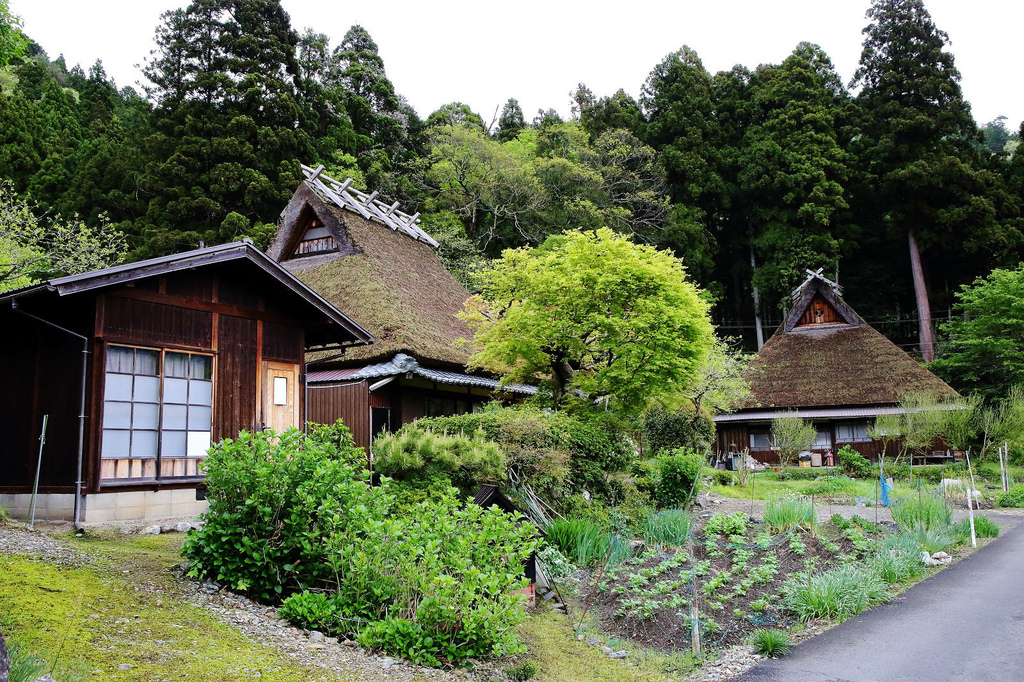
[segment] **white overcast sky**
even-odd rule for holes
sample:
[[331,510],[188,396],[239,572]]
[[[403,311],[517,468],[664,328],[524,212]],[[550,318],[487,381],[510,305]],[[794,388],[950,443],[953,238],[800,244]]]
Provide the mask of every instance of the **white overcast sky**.
[[[801,41],[817,42],[829,54],[844,82],[848,82],[858,62],[868,0],[704,0],[589,2],[538,1],[502,2],[450,0],[446,2],[283,0],[297,31],[310,27],[327,34],[335,46],[352,24],[362,24],[377,42],[388,73],[398,92],[424,117],[446,102],[465,101],[488,122],[507,97],[517,97],[529,121],[538,109],[554,108],[568,117],[571,91],[583,81],[600,97],[622,88],[636,97],[650,69],[667,54],[685,44],[697,50],[709,72],[781,61]],[[12,0],[10,9],[24,19],[26,33],[42,45],[52,58],[63,52],[69,65],[80,63],[86,68],[99,58],[119,85],[133,85],[143,77],[137,67],[153,47],[153,34],[162,11],[187,4],[184,0]],[[1024,120],[1024,91],[1018,78],[1023,47],[1017,38],[1024,21],[1024,1],[1010,0],[924,0],[937,25],[950,36],[965,95],[979,124],[1004,114],[1012,131]]]

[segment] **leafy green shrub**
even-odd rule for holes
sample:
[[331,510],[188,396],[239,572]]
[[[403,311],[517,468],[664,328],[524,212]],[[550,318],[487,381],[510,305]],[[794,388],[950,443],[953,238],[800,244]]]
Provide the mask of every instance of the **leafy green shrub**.
[[791,649],[792,645],[787,632],[779,629],[759,629],[750,635],[749,642],[754,648],[756,653],[762,656],[773,658],[777,658],[785,655]]
[[642,427],[646,442],[646,451],[657,455],[663,451],[684,448],[700,451],[709,451],[714,438],[714,422],[703,414],[695,414],[692,409],[668,410],[661,407],[653,407],[643,414]]
[[704,528],[705,534],[715,534],[723,536],[736,535],[742,535],[746,532],[747,522],[747,516],[742,512],[735,512],[728,515],[720,513],[715,513],[709,516]]
[[815,526],[817,522],[816,513],[809,500],[801,497],[788,497],[769,500],[766,505],[763,514],[765,524],[771,534],[779,534],[787,531],[792,528],[809,530]]
[[896,501],[891,508],[893,518],[903,530],[920,526],[929,529],[945,528],[951,524],[952,511],[945,499],[930,493],[909,495]]
[[808,495],[846,495],[853,494],[856,490],[856,482],[852,479],[843,475],[835,475],[822,478],[803,491]]
[[913,470],[911,465],[902,463],[896,464],[891,463],[885,465],[884,472],[886,476],[894,480],[909,480]]
[[[993,538],[998,537],[1000,530],[999,526],[993,522],[988,517],[982,516],[975,516],[975,536],[981,538]],[[956,524],[953,529],[956,534],[963,539],[964,542],[969,542],[971,535],[969,519],[964,519]]]
[[354,629],[348,620],[359,615],[352,613],[344,599],[338,595],[319,592],[302,591],[291,595],[284,600],[278,610],[278,615],[283,619],[308,629],[331,633],[336,632],[349,632]]
[[685,448],[667,451],[655,458],[653,462],[654,498],[660,508],[685,508],[699,490],[700,473],[705,460],[701,453]]
[[643,537],[648,544],[660,544],[676,546],[680,546],[685,543],[693,524],[693,516],[686,510],[664,510],[647,517],[643,531]]
[[536,557],[538,562],[543,564],[545,574],[551,579],[558,583],[572,580],[574,575],[578,569],[558,548],[551,544],[545,543],[538,551]]
[[996,499],[997,506],[1012,508],[1024,507],[1024,484],[1013,486],[1008,492],[999,495]]
[[885,584],[873,571],[853,565],[845,565],[813,576],[807,581],[801,580],[792,586],[786,598],[786,606],[798,615],[801,621],[822,618],[841,621],[885,600],[887,595]]
[[547,500],[566,500],[571,494],[587,490],[591,496],[614,502],[619,500],[621,492],[617,483],[608,474],[626,469],[633,453],[631,445],[625,436],[626,430],[610,413],[578,411],[573,413],[562,411],[551,413],[529,406],[503,407],[489,404],[483,411],[477,413],[421,419],[416,422],[418,427],[440,433],[472,435],[480,431],[486,439],[497,444],[504,455],[508,470]]
[[336,426],[305,435],[294,429],[278,434],[268,430],[258,433],[240,432],[237,439],[226,439],[214,445],[204,465],[209,505],[202,529],[188,533],[183,549],[193,575],[213,579],[260,600],[276,600],[290,592],[330,578],[325,538],[350,525],[363,526],[366,517],[383,518],[385,501],[379,489],[370,488],[363,479],[366,470],[346,462],[364,459],[363,451],[355,447],[343,426]]
[[469,656],[504,655],[521,651],[514,629],[524,616],[520,597],[512,593],[526,585],[522,566],[536,547],[535,529],[494,507],[487,509],[462,502],[453,488],[442,490],[435,499],[415,505],[407,515],[394,514],[388,487],[372,488],[360,479],[366,472],[345,463],[332,445],[296,432],[241,434],[239,440],[218,443],[207,462],[211,504],[203,530],[189,535],[184,549],[195,574],[214,577],[268,602],[285,597],[281,614],[297,625],[350,636],[358,634],[363,644],[428,665],[459,664]]
[[854,449],[848,445],[844,445],[836,454],[839,463],[845,474],[853,478],[871,478],[877,475],[879,469]]
[[731,471],[713,468],[714,467],[704,466],[701,472],[703,476],[711,478],[714,484],[726,486],[735,485],[737,482],[737,474]]
[[376,471],[397,481],[415,487],[427,487],[445,479],[466,494],[473,494],[482,483],[499,481],[504,478],[504,457],[496,444],[487,440],[480,431],[470,435],[459,433],[452,435],[433,431],[413,423],[405,426],[396,433],[384,435],[375,441],[373,447]]

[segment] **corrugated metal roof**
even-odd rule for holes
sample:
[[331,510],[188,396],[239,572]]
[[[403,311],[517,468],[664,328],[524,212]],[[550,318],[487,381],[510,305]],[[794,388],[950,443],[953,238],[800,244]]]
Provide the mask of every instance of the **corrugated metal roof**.
[[309,373],[307,379],[309,383],[320,383],[343,380],[357,381],[395,376],[403,374],[413,374],[434,382],[452,385],[475,386],[492,390],[499,390],[526,395],[534,395],[537,391],[536,387],[525,385],[509,385],[501,387],[497,380],[480,376],[421,367],[415,359],[403,353],[398,353],[388,362],[373,364],[360,368],[341,370],[326,370]]
[[[899,406],[869,406],[865,407],[832,407],[768,410],[752,410],[727,414],[721,414],[714,417],[714,423],[758,421],[770,421],[795,414],[803,419],[839,419],[873,417],[884,415],[904,414],[906,410]],[[941,409],[958,409],[959,405],[953,404],[941,406]]]

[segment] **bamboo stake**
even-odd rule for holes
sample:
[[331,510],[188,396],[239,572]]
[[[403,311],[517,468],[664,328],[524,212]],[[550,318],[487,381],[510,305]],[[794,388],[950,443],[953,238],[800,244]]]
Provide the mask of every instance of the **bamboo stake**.
[[975,486],[972,467],[970,461],[970,449],[968,448],[965,455],[970,476],[970,488],[967,492],[969,516],[970,522],[972,547],[977,548],[973,507],[973,493]]
[[701,655],[701,644],[699,624],[699,607],[697,601],[698,597],[696,585],[696,577],[693,548],[692,536],[688,541],[689,557],[691,567],[692,585],[692,595],[690,612],[691,620],[691,646],[693,654],[699,658]]

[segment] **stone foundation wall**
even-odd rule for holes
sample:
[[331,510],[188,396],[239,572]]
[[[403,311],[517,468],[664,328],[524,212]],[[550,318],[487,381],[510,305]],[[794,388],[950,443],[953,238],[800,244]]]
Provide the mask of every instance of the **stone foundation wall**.
[[[208,502],[197,500],[195,488],[174,490],[106,492],[86,495],[83,501],[82,522],[88,524],[99,524],[123,521],[142,521],[177,517],[196,518],[208,508]],[[74,520],[74,494],[41,494],[36,497],[36,520]],[[0,494],[0,505],[8,509],[14,518],[28,519],[30,514],[31,494]]]

